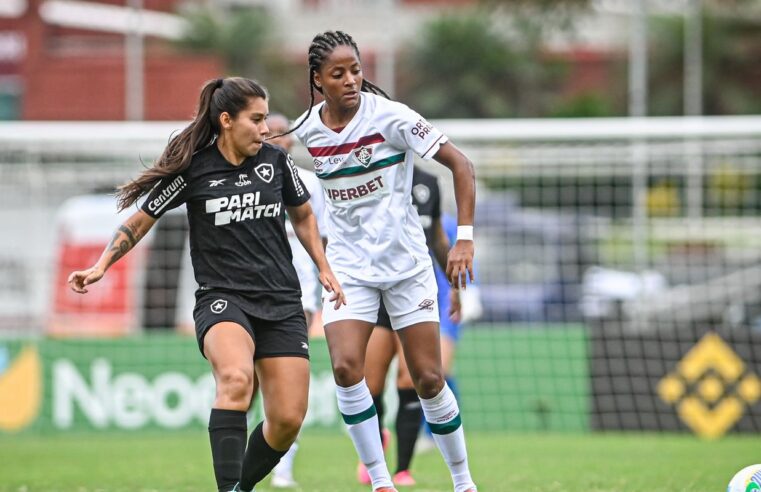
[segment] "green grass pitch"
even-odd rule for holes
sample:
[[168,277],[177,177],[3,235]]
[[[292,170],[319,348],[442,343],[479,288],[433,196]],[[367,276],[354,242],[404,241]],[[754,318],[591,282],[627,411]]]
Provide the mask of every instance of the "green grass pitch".
[[[730,478],[744,466],[761,462],[761,447],[757,436],[732,436],[713,442],[703,441],[688,435],[626,434],[520,434],[468,433],[471,468],[481,492],[609,492],[633,492],[724,491]],[[80,434],[51,437],[36,435],[0,437],[0,491],[15,492],[59,491],[84,492],[215,491],[207,436],[204,432]],[[370,490],[355,483],[356,458],[348,436],[311,431],[301,437],[295,473],[302,487],[296,491],[357,492]],[[414,457],[413,471],[419,485],[406,490],[419,492],[452,491],[448,473],[439,453],[434,450]],[[257,492],[273,492],[266,478]],[[389,464],[393,467],[392,451]]]

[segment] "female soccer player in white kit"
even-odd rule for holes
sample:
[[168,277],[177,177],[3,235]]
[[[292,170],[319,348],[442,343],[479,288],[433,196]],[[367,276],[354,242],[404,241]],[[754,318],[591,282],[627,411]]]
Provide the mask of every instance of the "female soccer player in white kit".
[[303,114],[292,131],[308,149],[326,195],[325,234],[328,239],[327,256],[345,292],[347,304],[338,310],[323,309],[324,323],[337,389],[338,405],[361,461],[367,466],[375,492],[394,490],[383,453],[375,408],[364,378],[364,361],[367,344],[377,318],[380,299],[384,301],[393,327],[399,335],[426,421],[433,431],[435,440],[451,472],[455,492],[476,491],[468,466],[465,440],[456,399],[444,379],[441,362],[436,282],[421,225],[411,199],[414,154],[437,161],[452,170],[458,211],[458,239],[448,255],[447,275],[452,285],[465,288],[468,275],[473,280],[473,241],[472,230],[475,195],[474,171],[471,163],[444,135],[406,105],[389,100],[380,89],[363,77],[359,51],[352,38],[339,30],[317,34],[309,48],[310,95],[316,89],[326,99]]

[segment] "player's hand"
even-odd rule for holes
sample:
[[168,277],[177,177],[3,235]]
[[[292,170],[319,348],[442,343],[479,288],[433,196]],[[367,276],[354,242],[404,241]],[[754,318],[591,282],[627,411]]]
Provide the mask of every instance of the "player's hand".
[[460,323],[461,319],[461,314],[460,291],[457,289],[450,289],[449,295],[450,297],[449,316],[452,321],[456,324]]
[[474,241],[470,240],[457,240],[454,246],[450,249],[447,260],[446,275],[452,287],[456,289],[460,288],[465,289],[469,277],[471,284],[475,279],[473,268],[474,246]]
[[341,305],[347,305],[345,295],[340,284],[335,277],[331,270],[320,272],[319,277],[321,283],[326,290],[332,294],[329,300],[331,302],[335,302],[334,309],[338,310]]
[[68,278],[68,284],[73,291],[83,294],[89,292],[86,288],[87,285],[94,283],[101,279],[105,273],[105,271],[98,267],[94,266],[85,270],[72,272]]

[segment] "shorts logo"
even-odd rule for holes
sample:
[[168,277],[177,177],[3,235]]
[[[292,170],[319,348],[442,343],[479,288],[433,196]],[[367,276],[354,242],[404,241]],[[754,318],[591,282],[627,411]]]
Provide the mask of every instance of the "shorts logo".
[[368,147],[364,146],[354,151],[354,154],[357,159],[362,165],[366,167],[369,165],[372,155],[372,149]]
[[256,174],[259,178],[269,184],[272,180],[274,175],[274,166],[270,163],[262,163],[257,166],[254,170]]
[[234,184],[239,187],[252,184],[251,183],[251,182],[248,178],[248,174],[240,174],[238,177],[238,181]]
[[309,348],[307,343],[305,342],[301,342],[301,348],[305,350],[309,350],[307,349]]
[[418,305],[420,310],[433,311],[433,306],[435,303],[435,301],[430,299],[425,299]]
[[219,300],[214,301],[210,306],[211,311],[216,314],[220,314],[221,313],[226,309],[227,305],[227,300],[221,299],[217,299]]

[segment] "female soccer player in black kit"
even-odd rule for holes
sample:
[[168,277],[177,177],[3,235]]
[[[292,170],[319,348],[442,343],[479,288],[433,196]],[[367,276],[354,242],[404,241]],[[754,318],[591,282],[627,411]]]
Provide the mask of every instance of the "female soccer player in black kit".
[[[294,269],[284,223],[286,209],[298,237],[319,269],[320,280],[337,308],[346,301],[326,259],[307,193],[290,157],[281,148],[263,142],[269,131],[265,120],[268,114],[267,93],[258,83],[241,77],[211,80],[202,89],[195,120],[171,141],[154,166],[117,191],[120,210],[132,205],[144,194],[148,194],[140,209],[125,221],[94,266],[71,274],[68,280],[73,291],[86,294],[88,285],[98,281],[111,265],[133,248],[164,212],[185,203],[189,220],[191,257],[198,287],[194,315],[199,348],[210,363],[216,383],[216,396],[210,417],[209,430],[214,470],[219,491],[249,491],[270,472],[297,437],[307,409],[309,380],[308,339],[298,280]],[[246,411],[252,397],[254,370],[259,379],[266,419],[254,429],[247,441]]]

